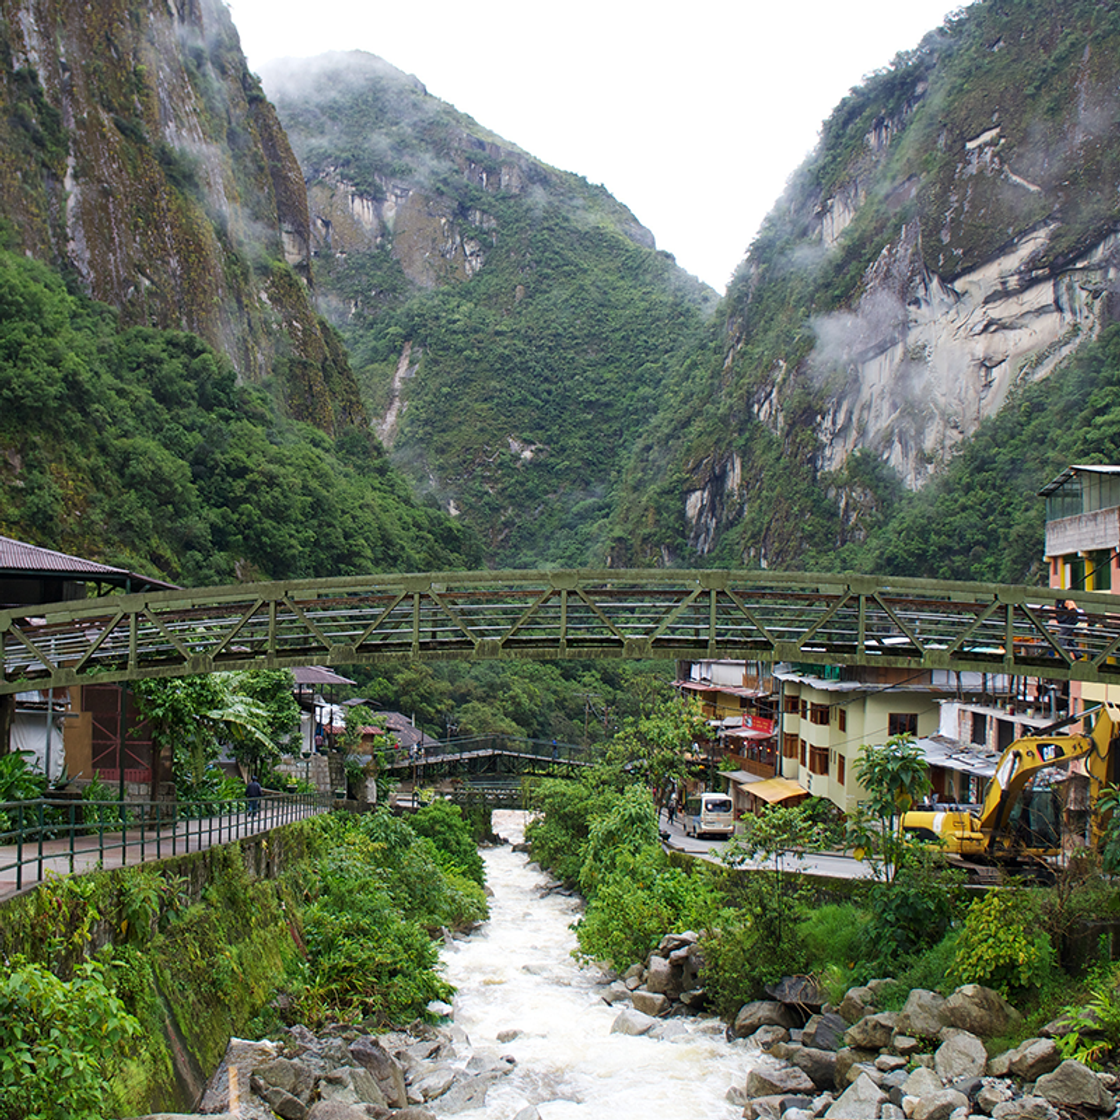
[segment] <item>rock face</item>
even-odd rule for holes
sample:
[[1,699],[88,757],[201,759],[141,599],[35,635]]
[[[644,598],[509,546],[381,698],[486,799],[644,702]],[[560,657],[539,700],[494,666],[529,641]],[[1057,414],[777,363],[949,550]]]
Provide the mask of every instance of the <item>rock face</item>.
[[72,0],[35,5],[3,0],[0,10],[7,49],[0,70],[4,101],[14,108],[0,122],[0,206],[22,249],[73,274],[90,295],[119,309],[124,323],[193,331],[230,357],[242,378],[263,381],[283,357],[288,411],[329,431],[364,419],[358,391],[343,354],[324,328],[312,303],[310,218],[302,175],[275,113],[244,60],[228,9],[220,0],[199,0],[190,4],[150,4],[129,0],[94,5]]

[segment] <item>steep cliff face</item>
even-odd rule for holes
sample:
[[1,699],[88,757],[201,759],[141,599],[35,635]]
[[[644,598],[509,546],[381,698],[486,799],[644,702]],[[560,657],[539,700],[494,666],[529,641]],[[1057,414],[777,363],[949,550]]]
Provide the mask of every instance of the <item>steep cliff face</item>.
[[[846,98],[823,127],[819,148],[798,172],[752,246],[729,291],[722,358],[686,403],[681,435],[661,421],[684,475],[677,513],[665,508],[654,483],[632,467],[630,489],[618,514],[616,562],[709,557],[709,562],[799,564],[807,548],[821,552],[860,537],[879,509],[850,465],[858,452],[917,490],[935,476],[958,449],[1024,385],[1045,377],[1117,317],[1120,304],[1120,5],[1079,0],[1061,5],[979,0]],[[626,505],[645,510],[654,530],[638,525]]]
[[18,246],[70,274],[91,295],[120,309],[123,322],[194,331],[230,357],[242,377],[257,382],[275,374],[290,412],[330,431],[362,418],[361,405],[344,357],[327,335],[310,298],[310,223],[302,177],[274,111],[246,66],[228,11],[220,0],[98,0],[0,0],[0,208]]
[[696,346],[716,295],[656,250],[652,234],[604,188],[543,164],[427,92],[421,83],[371,54],[350,52],[268,65],[262,75],[308,181],[314,263],[322,306],[347,341],[376,431],[415,486],[479,532],[494,566],[585,565],[604,555],[603,531],[619,469],[636,431],[654,415],[673,370]]

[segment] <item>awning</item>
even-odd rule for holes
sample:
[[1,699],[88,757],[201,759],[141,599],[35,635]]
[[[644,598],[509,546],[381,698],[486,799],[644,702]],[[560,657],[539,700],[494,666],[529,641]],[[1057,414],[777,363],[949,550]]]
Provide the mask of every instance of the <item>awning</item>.
[[739,788],[744,792],[760,798],[769,803],[778,803],[797,797],[808,795],[808,791],[792,780],[780,777],[775,777],[759,782],[749,784],[740,784]]
[[758,741],[765,740],[770,740],[775,738],[774,732],[769,732],[757,730],[736,728],[723,730],[724,738],[729,738]]

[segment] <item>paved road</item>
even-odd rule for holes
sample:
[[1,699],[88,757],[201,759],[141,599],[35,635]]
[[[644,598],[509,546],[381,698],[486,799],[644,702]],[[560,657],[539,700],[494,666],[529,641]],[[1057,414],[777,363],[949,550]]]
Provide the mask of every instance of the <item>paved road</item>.
[[[823,877],[848,878],[873,878],[873,873],[868,864],[838,853],[812,853],[800,861],[792,856],[785,856],[783,866],[786,871],[797,870]],[[678,821],[669,826],[663,814],[659,822],[662,833],[669,832],[668,847],[720,863],[720,854],[726,846],[726,841],[695,837],[687,837]],[[757,860],[743,866],[773,869],[773,860]]]

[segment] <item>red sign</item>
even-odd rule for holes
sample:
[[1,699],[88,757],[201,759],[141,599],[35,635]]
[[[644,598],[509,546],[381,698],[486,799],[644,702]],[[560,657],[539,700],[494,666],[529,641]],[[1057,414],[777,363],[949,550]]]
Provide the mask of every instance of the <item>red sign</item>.
[[756,715],[744,714],[742,718],[742,726],[747,729],[763,732],[764,734],[769,735],[773,734],[774,730],[774,721]]

